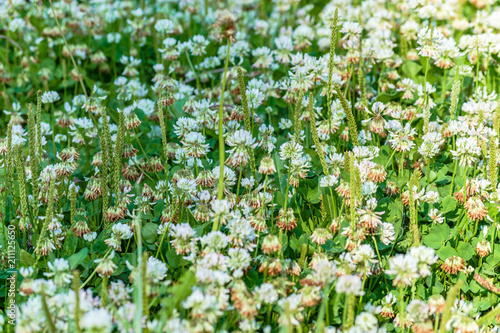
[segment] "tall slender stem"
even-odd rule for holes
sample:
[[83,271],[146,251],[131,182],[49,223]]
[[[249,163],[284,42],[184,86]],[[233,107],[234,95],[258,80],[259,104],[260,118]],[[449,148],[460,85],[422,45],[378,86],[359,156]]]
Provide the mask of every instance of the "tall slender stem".
[[397,150],[393,150],[393,151],[388,161],[384,167],[384,169],[387,169],[388,166],[392,160],[394,155],[396,151]]
[[268,174],[266,174],[264,182],[263,193],[261,206],[260,211],[260,215],[263,216],[265,204],[266,204],[266,199],[265,195],[267,188]]
[[237,185],[236,198],[236,203],[238,203],[240,193],[240,189],[242,174],[243,167],[244,166],[240,165],[240,169],[239,174]]
[[5,41],[6,39],[5,50],[5,59],[6,63],[7,71],[10,71],[9,52],[10,31],[9,27],[10,19],[10,10],[8,10],[9,18],[9,20],[7,24],[6,32],[6,36]]
[[465,168],[464,179],[464,205],[467,201],[467,175],[469,167],[468,166]]
[[453,173],[452,180],[450,187],[450,196],[452,195],[453,191],[455,177],[457,169],[458,163],[458,161],[455,161],[455,165]]
[[[59,22],[53,6],[52,0],[49,0],[49,1],[54,18],[57,25],[62,38],[68,50],[70,50],[70,48],[63,33],[62,29]],[[83,90],[85,96],[88,97],[88,95],[84,84],[82,78],[75,60],[71,52],[69,52],[70,59],[71,59],[78,76],[78,79],[80,83]]]
[[426,164],[427,170],[426,177],[427,185],[431,184],[430,183],[430,163],[431,163],[429,158],[426,158]]
[[193,72],[194,77],[195,77],[197,89],[198,91],[198,95],[201,95],[202,93],[201,89],[201,84],[199,75],[196,70],[192,62],[188,52],[187,51],[186,56],[187,60],[190,67]]
[[[224,174],[225,152],[225,146],[223,132],[223,106],[225,89],[226,85],[227,73],[229,63],[230,47],[231,43],[228,39],[227,46],[227,50],[225,62],[224,72],[222,82],[222,86],[219,107],[219,158],[220,170],[219,174],[218,195],[218,200],[223,199],[223,190]],[[216,224],[213,225],[216,226]]]

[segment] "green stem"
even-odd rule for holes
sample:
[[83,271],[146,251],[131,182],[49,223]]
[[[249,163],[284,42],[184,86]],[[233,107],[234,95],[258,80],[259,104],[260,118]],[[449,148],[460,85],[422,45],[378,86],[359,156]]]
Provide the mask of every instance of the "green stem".
[[[67,42],[63,32],[56,14],[53,5],[52,0],[49,0],[50,5],[52,12],[53,15],[61,36],[68,50],[71,50]],[[79,71],[78,67],[74,58],[71,52],[69,52],[70,59],[71,59],[78,77],[81,86],[85,96],[88,97],[86,89]]]
[[[10,14],[9,14],[9,19],[7,23],[6,31],[6,35],[5,54],[5,59],[7,67],[7,71],[10,72],[9,52],[10,31],[9,27],[10,19]],[[9,10],[6,12],[10,13],[10,10]]]
[[201,85],[200,78],[192,62],[188,52],[186,52],[186,56],[189,65],[194,74],[196,82],[198,93],[199,96],[203,95],[202,94],[202,90]]
[[333,213],[333,217],[336,218],[337,216],[337,206],[336,199],[333,193],[332,188],[333,187],[329,187],[330,194],[332,198]]
[[266,173],[264,184],[263,191],[263,197],[261,205],[260,214],[262,216],[263,216],[265,204],[265,195],[267,188],[268,173],[267,175]]
[[478,93],[478,87],[479,73],[480,55],[479,51],[479,47],[477,47],[476,52],[477,52],[476,67],[475,87],[475,101],[477,101]]
[[[87,284],[93,277],[96,273],[98,271],[94,270],[92,273],[80,287],[79,289],[83,289]],[[105,254],[103,258],[104,259],[108,256],[111,251],[111,248],[109,248]]]
[[402,152],[401,154],[399,166],[398,168],[399,170],[398,174],[400,180],[401,178],[403,173],[404,165],[404,152]]
[[284,215],[285,214],[287,209],[288,201],[288,197],[290,181],[290,170],[288,173],[287,180],[287,184],[285,194],[285,202],[283,210]]
[[469,167],[468,166],[465,168],[464,179],[464,194],[463,192],[464,198],[463,197],[464,206],[467,202],[467,175]]
[[236,204],[238,203],[240,191],[241,180],[243,167],[244,166],[240,165],[240,169],[239,174],[237,185],[236,198]]
[[138,269],[138,273],[135,281],[134,292],[135,292],[134,299],[137,311],[135,313],[133,323],[135,333],[136,332],[142,332],[143,304],[143,285],[146,281],[143,281],[143,266],[145,263],[143,262],[142,243],[141,223],[140,223],[138,217],[135,221],[135,228],[137,235],[137,249]]
[[166,230],[164,231],[160,241],[158,249],[156,253],[155,257],[158,258],[158,254],[159,254],[165,237],[168,232],[170,221],[169,221],[167,225]]
[[[227,42],[227,50],[225,62],[224,72],[222,82],[222,86],[219,107],[219,134],[218,132],[219,140],[219,158],[220,170],[219,174],[218,195],[217,199],[222,200],[224,195],[223,191],[224,185],[224,174],[225,152],[225,146],[223,132],[223,108],[225,88],[226,86],[227,72],[229,64],[230,47],[231,43],[229,39]],[[218,230],[218,224],[217,222],[213,224],[213,230]]]
[[384,168],[385,169],[387,169],[388,166],[391,162],[395,153],[396,153],[396,149],[395,151],[394,149],[389,159]]
[[399,302],[398,300],[399,306],[399,312],[400,320],[404,320],[405,306],[404,299],[405,287],[400,287],[399,290]]
[[494,244],[496,235],[497,223],[497,213],[495,213],[494,217],[493,228],[491,242],[492,252],[494,252]]
[[[381,269],[382,267],[382,260],[378,247],[375,237],[372,234],[372,238],[374,245],[378,258],[380,265]],[[384,281],[386,290],[389,292],[387,280],[385,275],[384,273],[382,274]]]
[[450,188],[450,196],[452,195],[453,191],[455,177],[457,169],[458,163],[457,159],[455,162],[455,165],[453,173],[452,180]]
[[46,296],[45,292],[42,287],[41,299],[42,301],[42,307],[49,325],[48,326],[49,328],[49,332],[54,333],[58,332],[57,331],[51,315],[50,313],[50,309],[49,308],[46,300]]
[[430,184],[430,163],[429,158],[426,158],[426,162],[427,172],[426,176],[427,186]]

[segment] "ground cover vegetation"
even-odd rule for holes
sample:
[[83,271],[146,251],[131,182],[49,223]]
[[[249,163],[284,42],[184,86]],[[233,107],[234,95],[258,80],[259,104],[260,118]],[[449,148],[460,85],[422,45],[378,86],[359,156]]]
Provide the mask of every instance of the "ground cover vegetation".
[[[0,218],[0,283],[2,304],[0,330],[7,332],[385,332],[497,332],[500,318],[498,267],[500,263],[499,217],[500,187],[498,183],[500,119],[499,96],[500,8],[495,0],[409,1],[358,0],[310,1],[289,0],[71,1],[38,1],[0,0]],[[17,309],[13,322],[10,303]]]

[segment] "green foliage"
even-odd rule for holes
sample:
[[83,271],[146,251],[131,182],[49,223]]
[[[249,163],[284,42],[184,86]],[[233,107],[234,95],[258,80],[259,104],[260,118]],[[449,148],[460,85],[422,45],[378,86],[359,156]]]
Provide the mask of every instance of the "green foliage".
[[[19,309],[18,330],[48,332],[264,331],[268,332],[379,331],[391,332],[460,330],[456,323],[468,322],[471,331],[497,331],[500,274],[498,156],[500,128],[499,77],[495,22],[498,4],[461,1],[417,3],[407,8],[403,2],[379,1],[326,2],[316,1],[227,1],[51,2],[6,1],[0,24],[0,147],[0,297],[2,321],[14,296]],[[9,294],[8,276],[17,275],[16,295]],[[419,309],[439,308],[440,312],[414,314]],[[459,298],[461,308],[472,308],[466,314],[454,308]],[[13,327],[0,325],[0,331],[13,332]],[[411,318],[404,329],[395,324]]]

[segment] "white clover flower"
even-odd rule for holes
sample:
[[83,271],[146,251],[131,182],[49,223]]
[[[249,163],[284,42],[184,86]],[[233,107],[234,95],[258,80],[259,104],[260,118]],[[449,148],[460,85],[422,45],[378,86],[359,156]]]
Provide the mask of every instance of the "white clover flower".
[[227,140],[227,144],[231,147],[242,146],[246,146],[252,148],[253,148],[255,141],[255,140],[250,132],[243,129],[241,129],[236,131],[230,136],[228,136]]
[[227,227],[229,232],[229,236],[233,244],[237,244],[241,247],[245,247],[249,250],[253,249],[255,246],[254,242],[257,237],[255,231],[251,226],[248,220],[244,218],[236,216],[238,217],[233,218],[228,222]]
[[443,141],[441,133],[437,132],[431,132],[427,133],[422,137],[423,141],[422,145],[419,148],[419,153],[426,157],[431,158],[435,157],[439,152],[440,150],[440,146],[445,142]]
[[54,295],[57,289],[57,287],[54,281],[52,280],[37,279],[33,281],[32,288],[33,292],[37,294],[43,293],[47,295]]
[[334,262],[326,260],[322,260],[316,264],[314,270],[314,274],[313,276],[319,280],[325,283],[329,283],[333,282],[336,278],[337,269],[337,265]]
[[284,325],[293,325],[295,326],[300,324],[300,322],[297,318],[297,312],[301,312],[299,311],[302,310],[302,297],[297,294],[292,294],[285,298],[280,299],[277,304],[283,311],[282,315],[278,319],[279,324]]
[[61,99],[58,93],[54,91],[47,91],[42,94],[42,98],[41,99],[42,103],[47,104],[53,103]]
[[458,67],[459,71],[459,74],[462,76],[470,76],[472,74],[473,70],[474,69],[470,66],[466,65],[462,65]]
[[406,123],[404,127],[398,127],[400,126],[399,122],[397,123],[388,122],[387,125],[392,126],[396,125],[395,130],[389,129],[389,138],[387,141],[391,146],[394,149],[399,152],[408,152],[412,149],[415,144],[413,141],[414,137],[416,134],[416,130],[411,127],[409,123]]
[[436,156],[439,152],[440,151],[439,146],[439,145],[433,142],[429,141],[423,141],[422,145],[420,146],[418,151],[421,155],[425,157],[432,158]]
[[424,27],[420,30],[418,34],[418,38],[417,42],[419,46],[417,49],[419,51],[419,55],[430,58],[435,59],[439,56],[440,47],[443,41],[444,37],[442,33],[435,28]]
[[70,268],[69,264],[66,260],[62,258],[54,259],[54,262],[49,262],[48,264],[49,272],[45,272],[44,275],[50,278],[53,278],[54,282],[59,286],[62,286],[71,282],[72,275],[70,272]]
[[186,223],[181,223],[183,224],[179,224],[172,227],[172,230],[170,234],[172,237],[176,238],[185,239],[183,240],[189,239],[195,236],[195,232],[191,227],[190,225]]
[[192,194],[196,192],[196,181],[192,179],[182,178],[178,180],[176,187],[180,190],[181,194]]
[[184,137],[188,134],[192,132],[198,132],[200,129],[200,127],[196,120],[192,118],[182,117],[180,118],[179,118],[174,126],[174,130],[175,134],[179,137]]
[[296,159],[300,157],[303,149],[302,145],[294,141],[289,141],[285,143],[280,147],[280,159],[284,161],[294,159]]
[[255,178],[254,180],[253,176],[248,177],[250,178],[243,178],[241,181],[241,186],[243,186],[245,188],[251,188],[253,187],[255,183]]
[[293,122],[290,119],[286,118],[282,118],[279,123],[278,126],[280,129],[284,130],[292,127],[293,126]]
[[149,257],[147,263],[146,273],[147,271],[147,277],[154,282],[157,283],[162,280],[165,279],[167,271],[168,270],[166,264],[159,260],[154,257]]
[[154,113],[155,109],[155,102],[149,99],[145,98],[143,98],[138,101],[136,105],[137,108],[142,110],[145,114],[146,116],[150,116]]
[[[81,117],[83,118],[78,118],[74,119],[74,124],[84,129],[94,129],[95,127],[95,126],[92,120],[86,117]],[[74,127],[71,128],[74,129]]]
[[[224,175],[223,173],[224,181],[224,185],[227,186],[232,186],[236,184],[236,180],[237,180],[235,172],[232,169],[225,165],[224,168]],[[220,170],[219,165],[212,170],[212,172],[214,177],[218,182]]]
[[25,143],[27,140],[19,135],[13,134],[12,137],[12,145],[15,146],[20,146],[24,145],[24,141]]
[[439,193],[435,191],[429,191],[425,193],[425,194],[421,199],[422,201],[433,204],[438,203],[440,198],[439,195]]
[[265,47],[260,47],[252,51],[252,54],[255,60],[254,64],[251,66],[256,68],[263,69],[270,68],[273,62],[273,54],[269,48]]
[[29,278],[33,276],[34,271],[33,267],[21,267],[19,271],[23,278]]
[[338,178],[333,175],[328,175],[323,177],[322,177],[320,181],[320,187],[332,187],[336,186],[338,182]]
[[378,187],[375,182],[369,181],[362,184],[362,186],[361,191],[363,196],[369,196],[375,194],[377,190]]
[[260,302],[264,304],[275,304],[279,297],[277,292],[273,285],[270,283],[264,283],[259,286],[255,287],[255,288],[254,292],[256,297],[259,301]]
[[245,270],[247,270],[251,263],[252,258],[246,249],[236,248],[230,248],[228,252],[229,258],[227,261],[228,268],[232,271],[235,278],[241,278],[243,275]]
[[260,35],[265,36],[267,35],[267,31],[269,27],[269,23],[267,21],[261,20],[256,20],[255,22],[254,29],[256,32],[256,33]]
[[191,309],[193,315],[203,315],[208,312],[212,309],[217,309],[217,302],[216,297],[208,293],[204,294],[199,288],[195,288],[191,294],[182,304],[185,309]]
[[353,251],[352,256],[353,262],[358,263],[362,263],[371,261],[376,255],[374,251],[370,245],[368,244],[362,244],[354,250]]
[[201,241],[202,246],[212,251],[219,252],[226,248],[229,243],[229,239],[228,236],[220,231],[213,231],[200,238],[200,243]]
[[340,31],[341,33],[345,34],[344,39],[356,37],[361,34],[363,29],[360,24],[356,22],[347,21],[342,24],[342,27]]
[[175,25],[171,20],[165,19],[159,19],[161,20],[157,20],[154,27],[156,31],[167,34],[169,34],[173,33],[175,26]]
[[115,236],[122,240],[125,240],[130,239],[133,235],[133,233],[129,225],[121,223],[117,223],[112,227],[112,231]]
[[430,266],[437,262],[438,258],[435,254],[434,249],[424,246],[420,246],[411,248],[409,253],[417,262],[418,274],[422,277],[428,277],[431,273]]
[[26,25],[25,20],[21,18],[14,18],[9,22],[8,27],[9,31],[14,32],[16,32],[23,29]]
[[265,95],[264,94],[260,89],[256,88],[251,88],[246,91],[248,101],[248,105],[250,109],[255,109],[263,103],[265,99]]
[[381,229],[380,235],[380,239],[383,244],[388,245],[392,244],[393,241],[394,243],[395,238],[395,234],[394,227],[392,224],[387,222],[383,222],[381,225],[380,229]]
[[88,242],[92,242],[96,239],[97,235],[97,233],[95,232],[89,232],[91,233],[86,233],[88,234],[83,235],[84,240],[86,240]]
[[418,272],[418,261],[413,256],[409,255],[397,254],[397,255],[389,259],[389,268],[385,273],[389,275],[394,275],[393,285],[397,286],[411,286],[413,280],[419,277]]
[[223,199],[224,200],[216,200],[212,201],[211,206],[212,212],[211,216],[216,220],[218,220],[221,224],[225,224],[226,220],[226,218],[228,215],[230,211],[231,205],[227,200]]
[[365,144],[373,139],[372,138],[371,132],[367,131],[363,129],[358,134],[358,139],[360,144]]
[[453,159],[459,161],[459,165],[463,167],[471,167],[475,162],[477,157],[481,154],[481,150],[477,143],[477,139],[473,137],[459,137],[456,142],[456,150],[450,150],[451,154],[453,155]]
[[162,235],[169,231],[170,227],[168,224],[165,224],[163,223],[159,225],[157,229],[157,233],[158,235]]
[[292,40],[290,36],[282,35],[273,40],[276,46],[276,50],[273,50],[276,60],[280,63],[287,64],[290,62],[291,58],[291,54],[293,50],[293,45]]
[[206,48],[209,44],[209,41],[205,39],[205,37],[201,35],[197,35],[192,38],[192,39],[188,41],[188,47],[191,52],[192,56],[201,56],[205,54],[206,52]]
[[360,329],[361,332],[377,332],[378,326],[378,321],[376,317],[371,313],[367,312],[362,312],[356,317],[355,322],[356,326]]
[[440,223],[440,224],[444,222],[444,217],[442,216],[442,212],[441,214],[438,209],[434,208],[431,208],[428,213],[429,218],[435,223]]
[[428,319],[429,315],[429,306],[424,302],[420,300],[412,299],[414,300],[411,300],[407,307],[408,316],[411,321],[414,322],[418,323],[423,322]]
[[112,317],[106,309],[100,308],[102,309],[94,309],[89,311],[82,316],[80,320],[80,327],[87,332],[95,332],[104,333],[111,332],[113,324],[112,323]]

